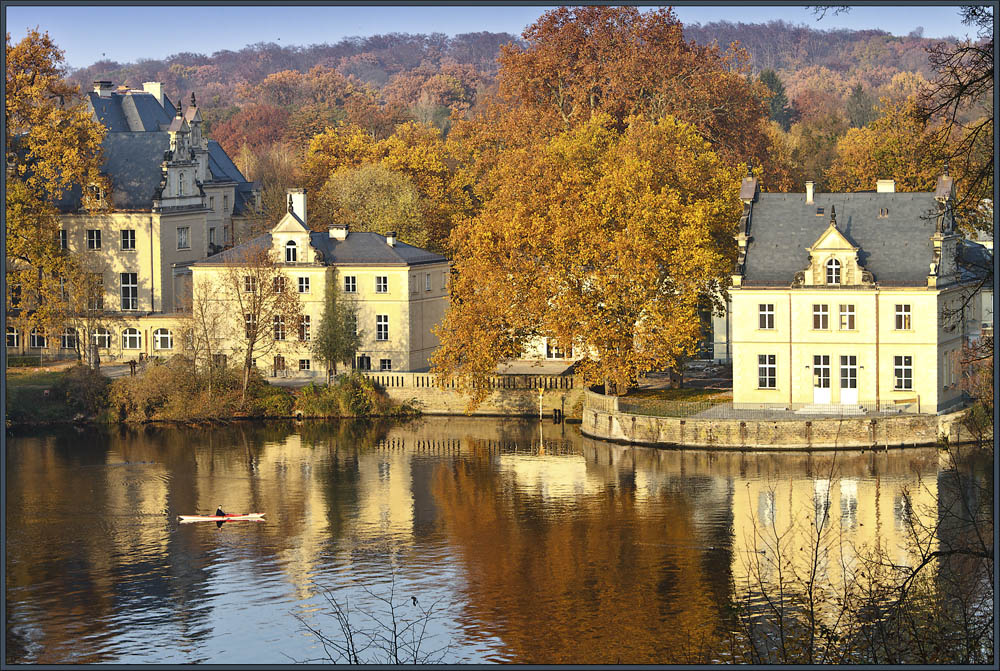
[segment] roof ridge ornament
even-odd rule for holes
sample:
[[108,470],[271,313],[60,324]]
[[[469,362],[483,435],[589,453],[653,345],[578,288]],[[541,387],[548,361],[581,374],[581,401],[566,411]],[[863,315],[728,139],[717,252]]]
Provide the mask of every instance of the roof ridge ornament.
[[837,230],[837,227],[835,205],[831,205],[831,213],[830,226]]
[[195,92],[191,91],[191,99],[190,106],[192,107],[196,107],[197,105],[196,106]]
[[293,202],[292,195],[288,193],[288,197],[287,212],[289,213],[293,213]]

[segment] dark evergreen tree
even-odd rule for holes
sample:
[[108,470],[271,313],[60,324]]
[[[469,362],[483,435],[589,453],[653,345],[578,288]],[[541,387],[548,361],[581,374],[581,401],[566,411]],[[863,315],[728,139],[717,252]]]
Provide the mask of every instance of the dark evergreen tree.
[[771,91],[772,95],[769,101],[769,111],[770,119],[778,122],[784,130],[788,130],[791,124],[792,112],[785,91],[785,87],[774,70],[766,69],[760,73],[760,81]]
[[846,113],[851,127],[856,128],[860,128],[866,126],[877,118],[875,106],[875,102],[871,95],[865,92],[861,84],[857,84],[851,91],[846,103]]

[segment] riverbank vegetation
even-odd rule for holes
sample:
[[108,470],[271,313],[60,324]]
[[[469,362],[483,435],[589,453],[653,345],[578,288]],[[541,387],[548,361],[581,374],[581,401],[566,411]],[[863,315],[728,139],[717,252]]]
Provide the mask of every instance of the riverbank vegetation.
[[112,380],[86,366],[78,365],[61,370],[29,370],[7,371],[7,426],[72,422],[128,423],[162,422],[208,422],[238,419],[303,417],[330,418],[345,417],[409,417],[419,413],[411,404],[397,404],[372,381],[357,373],[339,376],[329,385],[310,385],[298,390],[270,384],[255,369],[250,377],[244,398],[242,369],[215,367],[209,370],[196,370],[188,359],[178,356],[164,362],[151,361],[135,375]]

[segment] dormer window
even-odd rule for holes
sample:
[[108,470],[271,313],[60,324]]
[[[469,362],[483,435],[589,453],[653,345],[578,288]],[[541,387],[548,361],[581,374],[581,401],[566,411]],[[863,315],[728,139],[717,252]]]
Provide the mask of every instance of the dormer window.
[[286,243],[285,250],[285,263],[297,263],[297,246],[294,241],[290,241]]
[[879,208],[879,212],[878,217],[881,218],[887,218],[888,216],[888,208]]
[[825,212],[825,208],[823,207],[817,207],[816,210],[816,216],[823,216]]
[[834,285],[840,284],[840,273],[841,269],[840,262],[836,259],[830,259],[826,265],[826,283]]

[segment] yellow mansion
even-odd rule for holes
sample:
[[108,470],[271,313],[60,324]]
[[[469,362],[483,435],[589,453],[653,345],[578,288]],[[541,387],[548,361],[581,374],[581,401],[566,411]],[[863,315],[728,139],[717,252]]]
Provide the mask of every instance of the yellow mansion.
[[[230,320],[229,336],[216,343],[215,350],[228,356],[237,355],[243,345],[238,333],[244,326],[237,299],[231,293],[233,284],[226,275],[237,272],[253,250],[269,250],[271,258],[276,261],[286,290],[298,293],[301,315],[297,326],[276,323],[269,340],[265,359],[257,358],[257,367],[271,375],[301,377],[326,376],[325,365],[311,353],[311,339],[322,318],[328,292],[336,287],[341,297],[352,302],[357,310],[357,328],[362,340],[355,361],[342,363],[361,370],[398,371],[427,371],[430,357],[440,342],[431,329],[442,320],[448,305],[449,262],[446,258],[399,241],[393,232],[385,236],[376,233],[351,231],[341,225],[322,232],[311,231],[307,224],[307,207],[305,190],[289,190],[289,210],[269,232],[190,266],[194,299],[215,301]],[[252,282],[237,282],[240,291],[252,289]]]
[[900,408],[927,413],[943,412],[962,403],[960,351],[977,319],[978,301],[968,299],[976,284],[965,262],[986,252],[980,245],[963,240],[955,226],[951,208],[953,185],[947,173],[939,178],[935,193],[896,193],[893,180],[879,180],[875,192],[818,194],[809,181],[805,193],[760,193],[755,178],[746,177],[740,194],[745,206],[738,237],[740,257],[732,279],[730,327],[733,367],[734,404],[836,412]]

